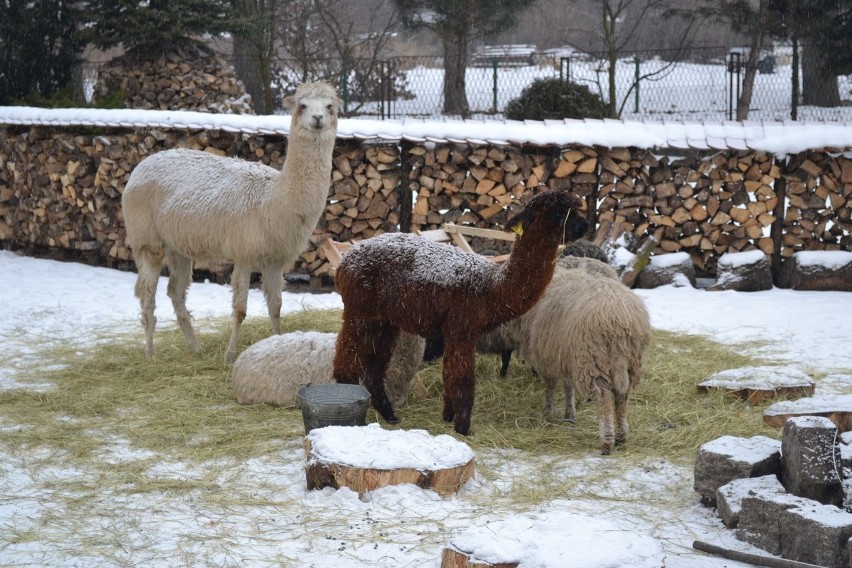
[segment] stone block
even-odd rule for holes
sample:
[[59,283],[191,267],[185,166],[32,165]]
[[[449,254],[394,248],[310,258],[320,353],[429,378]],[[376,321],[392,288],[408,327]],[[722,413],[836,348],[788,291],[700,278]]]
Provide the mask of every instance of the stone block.
[[780,555],[782,550],[782,530],[781,523],[782,513],[790,509],[802,506],[807,506],[814,502],[788,494],[763,494],[759,492],[755,495],[743,497],[736,531],[736,538],[742,541],[747,542],[774,555]]
[[717,512],[727,528],[733,528],[737,526],[742,505],[742,500],[746,497],[752,497],[759,494],[766,495],[784,495],[786,491],[776,475],[768,475],[760,477],[736,479],[720,487],[716,492]]
[[834,506],[812,502],[782,511],[780,520],[781,532],[781,555],[785,558],[832,568],[846,568],[849,559],[848,542],[852,534],[852,515]]
[[844,493],[840,473],[842,466],[838,441],[837,426],[828,418],[816,416],[802,416],[788,419],[785,424],[782,437],[781,481],[787,491],[797,496],[808,498],[827,505],[842,506],[844,499]]
[[749,438],[730,436],[723,436],[715,440],[703,444],[699,449],[694,469],[694,489],[701,497],[702,503],[711,507],[716,505],[716,492],[718,488],[736,479],[756,477],[781,473],[781,442],[764,436],[756,436]]

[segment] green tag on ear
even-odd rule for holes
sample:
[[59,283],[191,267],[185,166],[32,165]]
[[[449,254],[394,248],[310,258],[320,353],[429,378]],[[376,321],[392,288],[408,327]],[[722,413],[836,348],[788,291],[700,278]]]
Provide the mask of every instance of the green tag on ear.
[[523,224],[522,222],[518,222],[513,227],[512,225],[511,230],[517,234],[518,236],[522,236],[523,234]]

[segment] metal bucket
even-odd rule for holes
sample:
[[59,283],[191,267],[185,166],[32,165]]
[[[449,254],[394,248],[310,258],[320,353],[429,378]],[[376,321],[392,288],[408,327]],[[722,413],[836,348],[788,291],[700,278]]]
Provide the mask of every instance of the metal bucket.
[[366,416],[370,401],[370,394],[362,385],[333,383],[331,384],[308,385],[300,389],[297,394],[300,403],[306,434],[315,428],[332,425],[353,426],[362,426],[366,424]]

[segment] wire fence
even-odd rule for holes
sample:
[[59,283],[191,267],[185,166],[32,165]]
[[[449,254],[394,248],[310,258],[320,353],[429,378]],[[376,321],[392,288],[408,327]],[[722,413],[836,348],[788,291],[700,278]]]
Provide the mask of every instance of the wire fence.
[[[737,101],[742,93],[747,52],[721,46],[663,51],[642,51],[618,54],[614,71],[616,103],[620,118],[648,120],[732,120],[736,118]],[[312,74],[313,78],[326,78],[342,86],[348,115],[387,118],[415,117],[428,118],[443,117],[443,62],[441,57],[396,57],[346,71],[340,62],[327,61],[322,73]],[[609,101],[609,62],[604,53],[514,52],[490,57],[474,56],[466,72],[466,93],[472,118],[501,117],[506,105],[536,79],[556,77],[586,85],[605,101]],[[780,50],[760,56],[748,118],[752,120],[852,121],[852,76],[843,76],[811,86],[803,84],[801,67],[798,74],[798,97],[793,98],[791,53]],[[305,77],[305,69],[293,60],[276,61],[280,88],[292,89],[297,81],[289,79]],[[833,89],[832,96],[815,98],[837,100],[831,107],[806,104],[810,89]]]
[[[643,120],[719,121],[736,119],[737,102],[743,90],[746,51],[721,47],[705,47],[665,51],[641,51],[618,54],[613,73],[616,103],[620,118]],[[443,59],[438,56],[413,56],[378,60],[358,59],[345,64],[341,59],[315,59],[306,62],[293,59],[276,59],[273,63],[273,86],[279,101],[302,80],[326,79],[339,86],[344,99],[344,115],[386,118],[445,118],[443,88]],[[610,64],[604,53],[537,52],[528,50],[503,51],[473,55],[465,77],[467,98],[471,118],[502,118],[505,107],[536,79],[557,77],[587,86],[605,101],[609,101]],[[791,51],[777,50],[761,55],[748,116],[750,120],[852,121],[852,76],[840,76],[810,86],[803,83],[803,70],[799,68],[797,96],[793,97]],[[83,73],[83,92],[90,93],[97,71],[91,68]],[[819,105],[806,104],[810,98],[825,101]],[[816,89],[827,89],[827,93],[814,95]]]

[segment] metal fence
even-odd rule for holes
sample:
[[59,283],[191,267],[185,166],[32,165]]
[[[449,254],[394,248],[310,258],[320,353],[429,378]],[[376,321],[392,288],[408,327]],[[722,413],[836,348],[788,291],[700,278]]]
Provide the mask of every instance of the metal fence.
[[[742,92],[745,52],[721,47],[706,47],[673,51],[647,51],[619,54],[615,67],[616,106],[621,118],[651,120],[732,120],[736,118],[737,101]],[[439,118],[443,116],[443,62],[441,57],[397,57],[345,72],[339,63],[328,62],[320,76],[341,85],[347,100],[347,113],[352,116]],[[500,59],[474,58],[466,73],[466,93],[472,118],[501,117],[509,101],[519,96],[524,88],[538,78],[558,77],[586,85],[604,100],[609,101],[609,62],[602,53],[530,53],[522,58]],[[792,96],[792,67],[790,54],[782,52],[761,55],[748,116],[752,120],[795,120],[852,121],[852,76],[837,77],[837,105],[828,107],[803,105],[802,72],[798,72],[799,96],[795,101]],[[288,59],[277,61],[281,88],[293,88],[287,77],[304,77],[304,71]]]
[[[670,51],[645,51],[619,54],[615,67],[616,107],[624,119],[659,120],[732,120],[736,118],[736,102],[742,91],[745,52],[718,46]],[[273,61],[273,85],[279,96],[292,91],[297,83],[306,79],[325,79],[339,85],[345,101],[345,116],[443,118],[443,60],[436,56],[417,57],[396,57],[384,60],[356,60],[346,65],[338,59],[313,60],[307,63],[287,58]],[[487,58],[474,56],[466,72],[466,93],[472,118],[501,118],[508,102],[520,95],[523,89],[536,79],[558,77],[585,85],[605,101],[609,101],[609,62],[602,53],[529,52],[521,56]],[[835,106],[804,105],[802,75],[799,71],[799,99],[793,99],[791,58],[787,52],[777,51],[761,57],[748,116],[750,120],[795,120],[852,121],[852,76],[837,77]],[[90,84],[84,91],[91,94],[92,73],[84,76]]]

